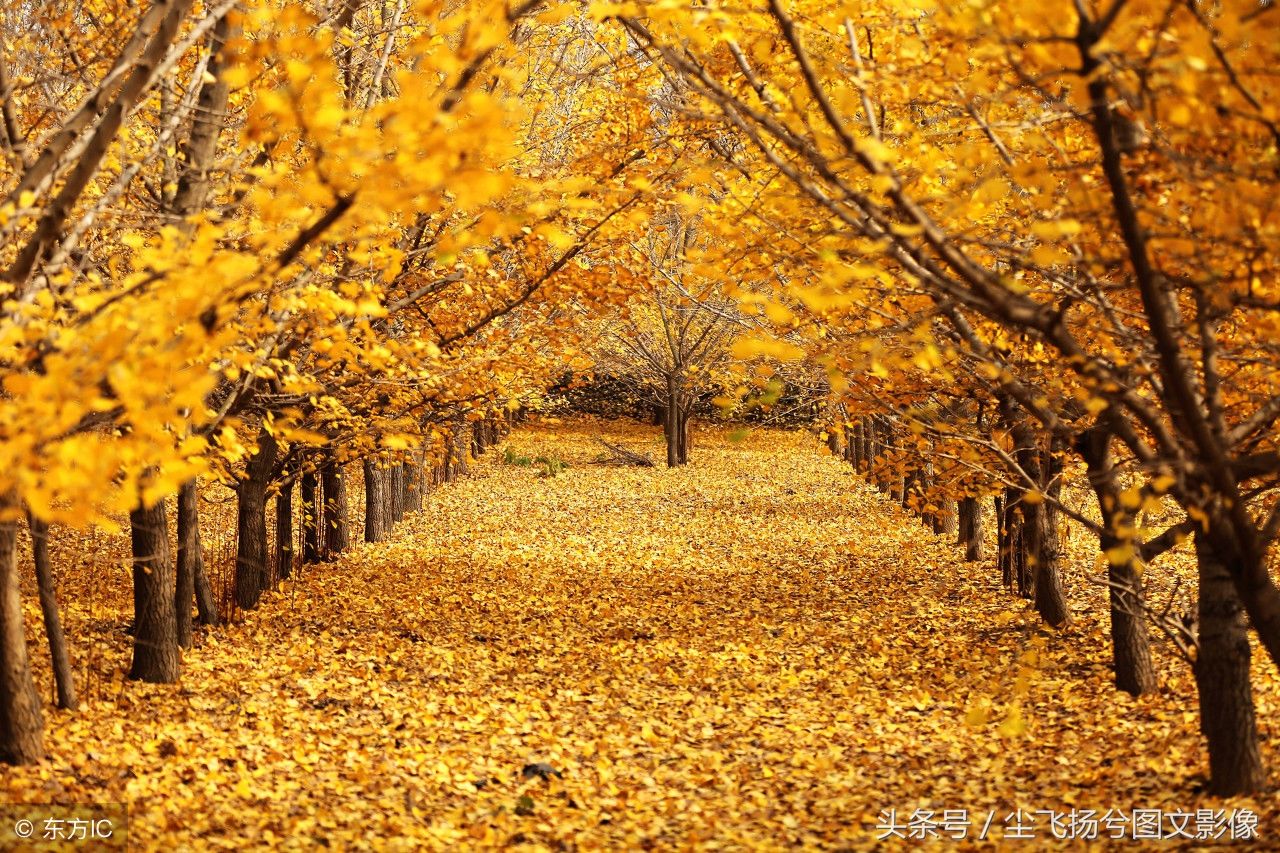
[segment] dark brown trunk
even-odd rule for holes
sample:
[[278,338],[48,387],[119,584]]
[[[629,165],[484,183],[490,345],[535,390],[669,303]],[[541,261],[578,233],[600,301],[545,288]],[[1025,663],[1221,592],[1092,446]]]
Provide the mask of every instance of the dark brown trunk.
[[408,506],[410,511],[417,512],[422,510],[426,487],[426,479],[424,475],[425,451],[419,450],[407,466],[408,496]]
[[677,467],[680,463],[679,446],[679,406],[677,402],[678,388],[674,377],[667,377],[667,404],[664,411],[664,438],[666,445],[666,461],[669,468]]
[[1030,472],[1048,497],[1040,503],[1022,503],[1028,542],[1026,549],[1032,565],[1035,607],[1045,623],[1058,628],[1067,627],[1073,618],[1062,587],[1062,546],[1056,507],[1049,501],[1060,498],[1061,487],[1060,468],[1053,453],[1033,449],[1033,468]]
[[981,561],[984,557],[983,550],[984,542],[981,505],[977,498],[965,496],[958,503],[958,531],[959,541],[965,548],[965,560],[971,562]]
[[175,574],[171,557],[164,500],[151,507],[137,507],[130,514],[132,555],[133,559],[134,621],[133,656],[130,678],[153,683],[173,683],[180,677],[180,653],[178,644],[175,605]]
[[318,479],[313,471],[305,471],[300,480],[301,520],[303,540],[303,563],[315,563],[321,560],[321,523],[322,503],[320,497]]
[[190,480],[180,486],[177,501],[177,547],[175,593],[175,618],[177,639],[180,647],[187,649],[193,646],[192,611],[196,585],[195,580],[197,563],[199,555],[198,536],[198,494],[196,481]]
[[364,542],[377,543],[385,540],[386,532],[383,527],[385,499],[384,490],[384,471],[378,468],[372,460],[365,460],[363,464],[365,493],[365,515]]
[[870,418],[865,418],[860,422],[861,428],[861,446],[860,450],[861,462],[861,469],[863,473],[869,473],[871,464],[875,454],[874,427],[874,421]]
[[957,532],[958,519],[957,521],[956,501],[950,497],[938,496],[935,501],[938,508],[934,513],[934,530],[935,534],[947,536],[955,536]]
[[1007,487],[1002,498],[997,498],[997,514],[999,526],[999,544],[998,557],[1002,580],[1007,589],[1015,589],[1022,598],[1032,598],[1032,583],[1025,545],[1024,518],[1019,506],[1021,491]]
[[198,624],[209,626],[216,626],[220,624],[219,609],[215,595],[203,561],[203,548],[201,540],[197,536],[196,541],[195,581],[195,592]]
[[255,608],[268,584],[268,543],[266,519],[266,495],[277,454],[277,444],[273,436],[264,429],[259,436],[257,452],[252,456],[246,466],[245,478],[237,484],[238,509],[237,530],[237,556],[235,576],[235,602],[243,611]]
[[347,516],[347,500],[344,477],[341,467],[335,462],[331,461],[324,466],[322,473],[322,485],[324,496],[324,541],[325,559],[332,560],[347,550],[349,541],[349,526]]
[[[10,764],[31,764],[44,758],[42,713],[30,667],[22,608],[17,565],[17,521],[0,519],[0,760]],[[13,512],[17,502],[10,494],[0,499],[0,508]]]
[[[1113,646],[1113,666],[1116,688],[1135,696],[1156,692],[1159,686],[1152,659],[1147,627],[1143,614],[1144,599],[1142,579],[1131,559],[1118,565],[1110,563],[1108,571],[1111,635]],[[1118,541],[1104,537],[1099,541],[1105,551],[1118,545]]]
[[1229,571],[1200,533],[1195,536],[1199,578],[1199,647],[1194,669],[1199,698],[1202,732],[1207,740],[1210,762],[1209,793],[1220,796],[1244,795],[1263,791],[1266,779],[1259,751],[1250,677],[1251,653],[1244,614]]
[[[392,525],[400,523],[403,519],[405,511],[405,487],[404,464],[397,463],[388,470],[389,478],[390,518]],[[480,434],[482,430],[477,426],[476,435]]]
[[456,433],[455,440],[453,444],[454,456],[452,464],[455,478],[466,476],[469,471],[469,450],[471,443],[471,433],[469,425],[462,416],[455,418],[454,428]]
[[1112,435],[1099,425],[1084,432],[1077,441],[1077,450],[1086,463],[1088,478],[1098,504],[1104,528],[1099,537],[1099,548],[1108,558],[1108,580],[1114,679],[1116,688],[1135,696],[1158,691],[1158,682],[1151,654],[1147,624],[1143,614],[1144,596],[1142,580],[1132,557],[1119,561],[1121,539],[1113,532],[1118,526],[1131,526],[1132,515],[1121,508],[1116,485],[1110,447]]
[[57,602],[56,585],[49,550],[49,525],[29,514],[28,519],[33,551],[33,558],[40,605],[50,651],[58,708],[75,710],[78,706],[73,674]]
[[1069,625],[1072,620],[1070,608],[1066,601],[1061,582],[1061,544],[1054,518],[1043,504],[1029,506],[1024,503],[1024,532],[1027,542],[1026,553],[1031,566],[1034,604],[1044,623],[1060,628]]
[[276,535],[277,575],[280,580],[289,578],[292,574],[294,558],[294,543],[292,506],[293,498],[293,482],[291,479],[283,483],[276,497]]
[[690,434],[691,412],[686,408],[682,408],[679,415],[679,425],[677,433],[678,445],[678,457],[680,466],[688,464],[690,448]]

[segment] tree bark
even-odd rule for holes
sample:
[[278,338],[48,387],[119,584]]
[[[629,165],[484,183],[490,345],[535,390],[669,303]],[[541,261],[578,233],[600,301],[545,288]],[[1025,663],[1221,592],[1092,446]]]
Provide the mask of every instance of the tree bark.
[[965,554],[965,560],[971,562],[981,561],[984,557],[984,549],[981,505],[977,498],[967,496],[958,501],[958,532],[960,543],[964,546]]
[[[390,520],[392,525],[399,524],[403,519],[405,511],[405,487],[404,464],[397,463],[386,472],[389,476],[389,490]],[[476,432],[477,436],[481,433],[481,429],[477,428]],[[478,445],[481,453],[483,453],[483,445]]]
[[[183,168],[177,184],[172,206],[175,213],[183,219],[204,208],[210,185],[209,174],[215,160],[218,138],[225,124],[230,90],[224,73],[227,62],[224,45],[239,29],[232,26],[231,16],[224,16],[214,24],[209,38],[210,54],[206,69],[207,75],[200,92],[192,120],[190,133],[185,143],[182,160]],[[182,227],[189,232],[192,227],[185,221]]]
[[663,423],[668,468],[688,464],[688,409],[682,399],[683,395],[679,378],[673,373],[667,376],[667,397]]
[[871,464],[875,454],[874,427],[874,419],[865,417],[861,422],[861,446],[860,451],[863,473],[869,473]]
[[469,472],[469,449],[471,445],[471,433],[469,425],[464,417],[460,416],[455,420],[457,435],[457,439],[454,443],[455,458],[454,463],[454,471],[455,477],[466,476]]
[[289,479],[282,484],[276,498],[276,534],[277,572],[280,581],[289,578],[292,573],[294,558],[292,500],[293,498],[293,481]]
[[1032,563],[1035,608],[1045,623],[1057,628],[1065,627],[1072,622],[1072,615],[1063,590],[1061,574],[1062,546],[1056,510],[1050,501],[1060,498],[1061,481],[1057,459],[1049,450],[1033,449],[1030,473],[1041,486],[1041,491],[1048,496],[1043,502],[1029,503],[1024,499],[1022,505],[1028,542],[1026,549]]
[[1044,505],[1029,506],[1024,505],[1024,530],[1028,541],[1026,551],[1031,563],[1035,607],[1044,622],[1054,627],[1066,627],[1072,620],[1071,611],[1066,601],[1061,582],[1061,542],[1053,516]]
[[678,441],[678,449],[679,465],[688,465],[690,448],[690,430],[692,414],[690,407],[681,407],[679,426],[677,433]]
[[170,552],[165,504],[163,500],[150,507],[138,506],[130,514],[135,619],[134,628],[133,657],[129,678],[152,683],[173,683],[180,677],[180,655],[177,633],[175,602],[176,594],[175,574]]
[[666,446],[666,460],[668,468],[673,468],[679,466],[678,428],[678,406],[674,403],[675,383],[669,380],[668,385],[669,402],[665,409],[663,426],[664,430],[664,438]]
[[934,534],[955,536],[957,532],[957,502],[950,497],[940,496],[935,499],[938,507],[934,514]]
[[1021,492],[1012,488],[1006,488],[1002,497],[997,498],[998,538],[998,559],[1003,583],[1007,589],[1015,589],[1022,598],[1032,598],[1032,583],[1026,551],[1024,519],[1019,506]]
[[347,550],[349,542],[349,526],[347,516],[347,500],[344,476],[341,467],[334,461],[330,461],[324,467],[322,473],[322,484],[324,496],[324,533],[325,559],[332,560]]
[[321,504],[318,479],[313,471],[305,471],[301,478],[301,503],[303,542],[303,560],[306,564],[319,562],[321,558]]
[[78,706],[73,674],[57,602],[56,587],[48,545],[49,525],[28,513],[29,528],[32,541],[34,566],[42,615],[50,651],[57,698],[57,708],[75,710]]
[[177,640],[180,648],[189,649],[193,646],[192,617],[192,608],[196,593],[196,568],[199,557],[198,500],[197,484],[194,480],[190,480],[180,486],[177,503],[177,548],[175,594],[175,619]]
[[1098,503],[1104,529],[1099,536],[1099,548],[1108,558],[1108,579],[1114,678],[1116,688],[1135,696],[1156,692],[1158,683],[1152,659],[1147,625],[1143,616],[1144,594],[1142,581],[1133,557],[1118,561],[1121,539],[1113,532],[1118,525],[1130,526],[1131,516],[1121,510],[1110,450],[1111,434],[1100,427],[1095,427],[1080,435],[1077,448],[1086,464],[1090,484]]
[[247,463],[245,477],[237,485],[238,508],[237,531],[238,540],[235,579],[235,596],[237,605],[244,610],[255,609],[268,583],[268,546],[266,518],[266,495],[277,454],[278,446],[273,436],[264,429],[260,432],[257,450]]
[[200,538],[196,537],[195,584],[195,592],[198,623],[210,627],[219,625],[221,621],[217,601],[203,561],[203,550]]
[[[0,521],[0,760],[10,764],[31,764],[44,758],[42,714],[30,667],[22,608],[17,567],[17,521]],[[11,495],[0,496],[0,509],[16,510],[16,499]]]
[[1229,571],[1201,533],[1195,536],[1199,581],[1199,648],[1194,668],[1200,704],[1201,730],[1207,741],[1210,760],[1210,793],[1219,796],[1233,796],[1258,792],[1264,789],[1266,780],[1259,750],[1250,678],[1251,653],[1243,611]]
[[425,462],[425,449],[420,449],[408,465],[407,477],[408,485],[408,503],[410,511],[417,512],[422,511],[426,487],[426,479],[424,470]]
[[377,467],[373,460],[366,459],[363,463],[365,494],[365,515],[364,542],[377,543],[385,540],[386,532],[383,528],[385,502],[383,471]]

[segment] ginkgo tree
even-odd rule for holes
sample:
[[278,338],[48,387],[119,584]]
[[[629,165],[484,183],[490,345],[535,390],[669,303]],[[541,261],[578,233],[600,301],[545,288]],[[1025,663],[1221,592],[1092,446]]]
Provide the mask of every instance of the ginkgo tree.
[[[982,319],[1042,345],[1081,388],[1080,405],[1132,459],[1142,479],[1111,522],[1111,560],[1126,563],[1137,553],[1134,526],[1123,522],[1131,504],[1170,494],[1193,521],[1201,572],[1198,674],[1202,695],[1224,697],[1204,706],[1215,788],[1225,792],[1258,790],[1263,774],[1249,743],[1248,648],[1235,624],[1241,606],[1273,662],[1280,656],[1280,594],[1268,568],[1280,517],[1275,498],[1274,429],[1277,405],[1269,321],[1277,231],[1271,199],[1277,153],[1274,111],[1261,93],[1276,59],[1275,12],[1251,2],[1204,7],[1132,2],[938,5],[885,3],[851,9],[770,1],[756,5],[700,9],[707,25],[693,35],[660,3],[619,19],[640,45],[682,78],[698,120],[711,113],[742,142],[727,164],[756,180],[767,200],[752,203],[756,222],[815,223],[814,252],[834,277],[862,262],[880,266],[960,321],[951,326],[968,347],[988,358],[1001,389],[1051,441],[1073,448],[1088,424],[1064,416],[1002,360]],[[858,276],[847,276],[843,288],[860,288]]]
[[[14,523],[26,506],[40,521],[111,526],[129,512],[135,552],[135,677],[165,682],[177,678],[183,619],[199,568],[189,492],[196,477],[215,471],[234,484],[242,502],[240,602],[248,607],[262,584],[265,496],[273,483],[319,468],[337,496],[343,463],[433,438],[430,425],[518,397],[524,354],[497,335],[474,351],[476,338],[558,278],[592,238],[645,194],[627,185],[627,169],[650,155],[641,121],[630,134],[602,125],[576,136],[557,177],[531,171],[552,141],[519,130],[534,103],[521,100],[530,65],[510,39],[537,5],[338,4],[205,4],[157,2],[141,10],[122,5],[60,13],[31,8],[31,35],[7,41],[2,58],[5,138],[3,382],[5,638],[4,739],[12,760],[40,756],[38,704],[31,693],[15,587]],[[32,86],[50,46],[38,33],[67,25],[85,53],[71,86]],[[188,499],[180,502],[177,606],[163,499],[182,487]],[[517,359],[506,377],[489,370],[502,353]],[[294,450],[317,447],[306,465]],[[276,470],[277,457],[292,461],[293,471]],[[545,36],[544,56],[558,41]]]

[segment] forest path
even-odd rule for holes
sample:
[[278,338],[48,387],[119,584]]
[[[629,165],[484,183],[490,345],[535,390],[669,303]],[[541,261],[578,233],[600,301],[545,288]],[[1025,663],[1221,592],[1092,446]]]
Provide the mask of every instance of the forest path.
[[[994,585],[991,566],[961,564],[953,543],[931,534],[802,434],[758,430],[735,442],[725,430],[698,431],[686,470],[595,465],[597,433],[660,458],[656,429],[579,421],[524,426],[505,440],[514,455],[558,457],[571,466],[556,478],[504,461],[501,447],[473,463],[473,476],[436,490],[386,545],[359,547],[334,565],[310,567],[241,623],[219,631],[188,656],[181,690],[122,682],[116,699],[50,720],[51,763],[7,772],[11,791],[37,791],[39,774],[51,796],[130,802],[133,843],[142,848],[294,846],[463,848],[527,842],[555,847],[873,847],[881,810],[969,809],[971,839],[994,808],[993,839],[1013,809],[1196,807],[1186,769],[1203,766],[1183,672],[1169,669],[1177,688],[1140,703],[1111,692],[1102,623],[1085,616],[1064,636],[1050,635]],[[563,776],[522,779],[521,768],[541,762]],[[1097,603],[1103,593],[1072,578],[1080,594]]]

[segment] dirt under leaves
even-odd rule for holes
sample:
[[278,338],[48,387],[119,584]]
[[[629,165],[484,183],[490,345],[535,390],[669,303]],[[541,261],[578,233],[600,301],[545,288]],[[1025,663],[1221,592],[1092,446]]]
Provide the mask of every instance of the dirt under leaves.
[[[527,844],[569,848],[874,846],[881,810],[966,809],[978,820],[990,810],[1241,807],[1257,810],[1264,839],[1280,829],[1275,802],[1216,802],[1198,793],[1205,765],[1188,667],[1159,645],[1163,694],[1138,701],[1110,689],[1103,588],[1086,583],[1091,557],[1069,575],[1078,622],[1063,634],[1042,629],[1023,603],[1007,596],[989,564],[964,564],[948,538],[933,536],[800,433],[697,431],[689,469],[669,470],[597,465],[595,435],[661,456],[655,429],[580,421],[526,426],[506,441],[519,455],[562,459],[570,466],[554,478],[487,453],[466,480],[437,490],[386,546],[362,545],[336,564],[309,567],[237,624],[205,634],[185,659],[181,686],[149,686],[124,681],[128,642],[110,622],[82,623],[71,641],[104,656],[104,677],[81,712],[48,712],[50,760],[38,767],[0,770],[0,794],[12,800],[127,802],[132,845],[154,849],[263,846],[409,849]],[[1255,659],[1260,734],[1270,743],[1280,691],[1270,662]]]

